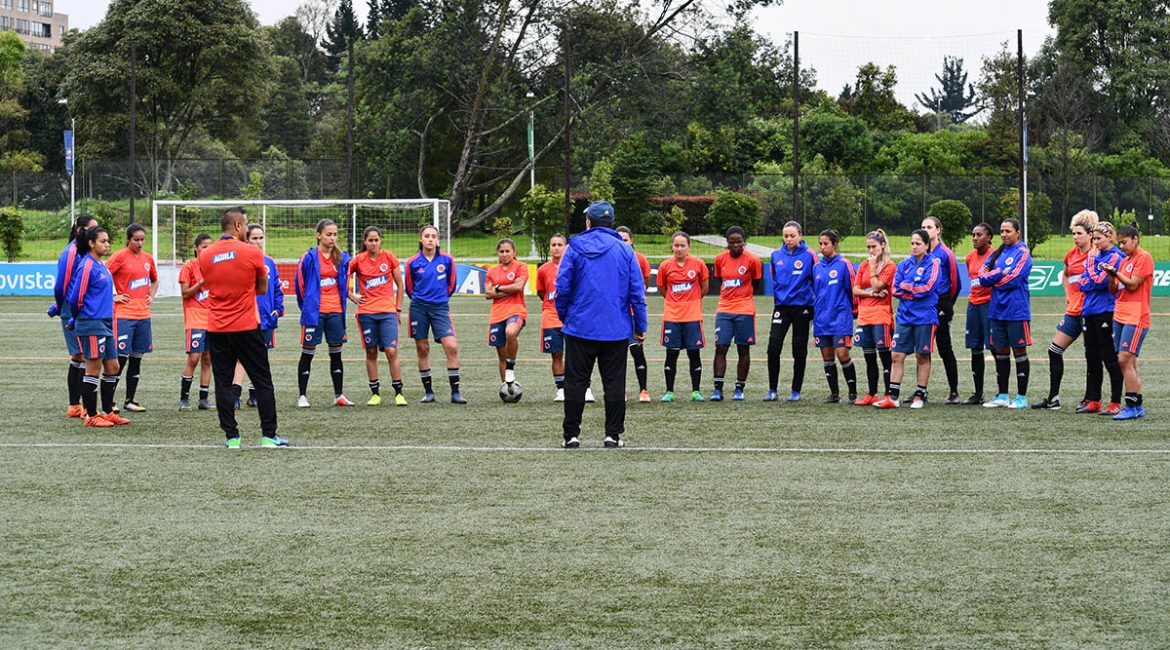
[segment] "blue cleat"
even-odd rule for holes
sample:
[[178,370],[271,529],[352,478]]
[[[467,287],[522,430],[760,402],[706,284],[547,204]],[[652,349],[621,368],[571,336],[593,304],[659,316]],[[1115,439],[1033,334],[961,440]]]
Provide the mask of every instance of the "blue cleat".
[[722,391],[718,389],[714,389],[710,397],[710,401],[715,402],[719,402],[723,401]]
[[1145,414],[1144,410],[1144,406],[1131,407],[1127,405],[1121,409],[1121,410],[1118,414],[1113,416],[1113,420],[1126,420],[1142,418]]
[[745,398],[744,391],[740,389],[736,389],[733,394],[733,401],[744,401]]
[[777,401],[779,398],[777,391],[769,390],[763,399],[763,401],[768,402]]
[[262,437],[261,444],[262,448],[290,447],[290,442],[282,438],[278,435],[274,435],[270,437],[266,436]]
[[792,391],[788,397],[787,401],[791,402],[795,402],[800,401],[801,397],[799,391]]

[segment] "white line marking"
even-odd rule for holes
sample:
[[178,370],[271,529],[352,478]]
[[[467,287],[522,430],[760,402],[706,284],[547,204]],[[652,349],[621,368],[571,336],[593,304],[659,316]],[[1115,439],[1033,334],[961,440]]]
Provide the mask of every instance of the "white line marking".
[[[1143,449],[1007,448],[933,449],[925,448],[816,448],[794,447],[686,447],[630,446],[611,453],[649,452],[727,454],[798,454],[821,455],[1170,455],[1170,449]],[[381,451],[392,452],[415,451],[456,452],[557,453],[569,454],[573,452],[553,446],[531,447],[499,447],[443,445],[309,445],[288,447],[289,451]],[[194,450],[223,449],[222,445],[158,443],[127,444],[123,443],[0,443],[0,448],[37,448],[46,449],[69,448],[98,449],[173,449]],[[600,446],[583,446],[578,451],[609,451]],[[257,441],[245,448],[261,449]]]

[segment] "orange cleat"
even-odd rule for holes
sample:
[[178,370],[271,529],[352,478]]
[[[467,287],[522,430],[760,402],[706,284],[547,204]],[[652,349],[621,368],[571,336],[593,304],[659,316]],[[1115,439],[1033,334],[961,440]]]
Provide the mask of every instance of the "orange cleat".
[[108,413],[101,416],[102,417],[113,425],[126,425],[130,424],[130,420],[119,415],[115,413]]
[[66,416],[68,418],[84,418],[85,414],[84,407],[79,404],[71,405],[67,408]]
[[115,426],[114,423],[109,421],[99,414],[99,415],[91,416],[84,418],[84,425],[87,427],[111,427]]
[[640,403],[649,403],[651,400],[648,390],[640,390],[638,399]]
[[881,400],[877,397],[871,394],[866,394],[866,395],[852,403],[857,406],[867,406],[872,405]]

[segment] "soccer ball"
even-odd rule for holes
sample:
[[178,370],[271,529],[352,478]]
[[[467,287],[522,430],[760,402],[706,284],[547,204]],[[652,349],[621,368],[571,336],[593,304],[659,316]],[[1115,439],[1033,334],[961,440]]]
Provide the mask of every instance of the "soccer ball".
[[515,403],[521,400],[523,393],[523,388],[519,382],[514,382],[510,384],[505,382],[500,385],[499,390],[500,399],[505,403]]

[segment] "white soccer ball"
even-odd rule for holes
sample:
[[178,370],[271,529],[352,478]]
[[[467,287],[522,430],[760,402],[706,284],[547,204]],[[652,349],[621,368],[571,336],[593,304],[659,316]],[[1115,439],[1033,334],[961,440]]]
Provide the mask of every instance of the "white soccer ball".
[[500,399],[505,403],[514,403],[519,402],[523,394],[523,388],[519,382],[513,382],[510,384],[505,382],[500,385],[499,390]]

